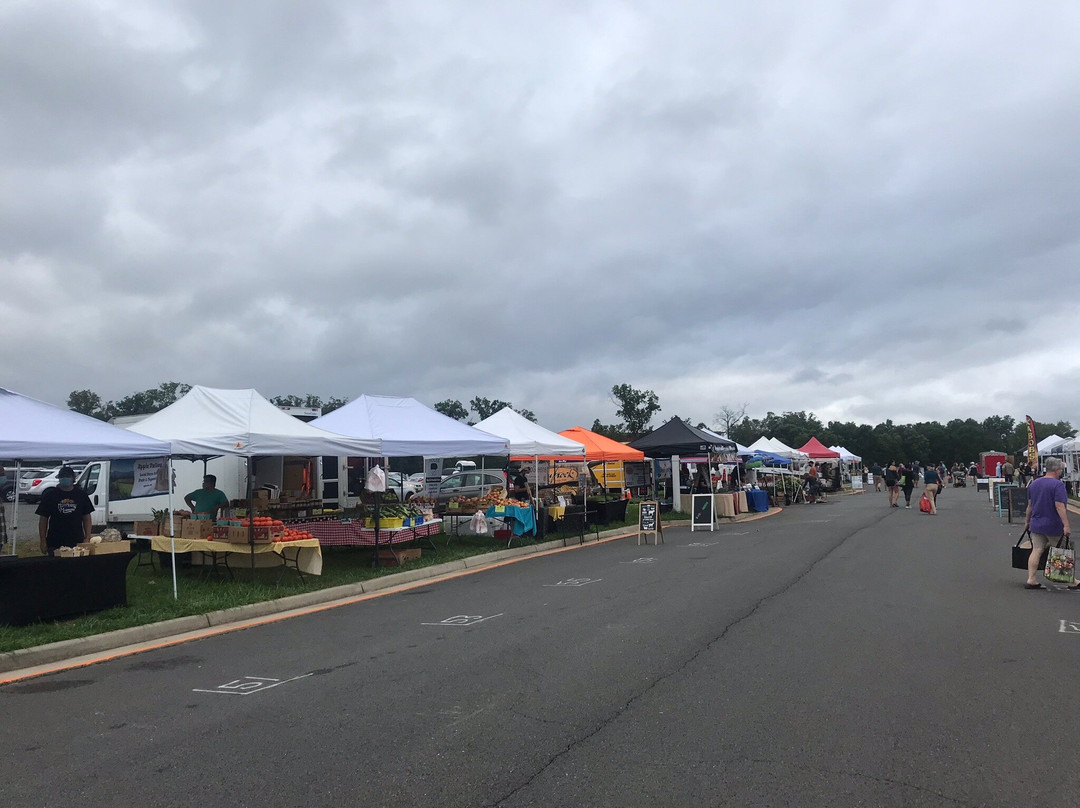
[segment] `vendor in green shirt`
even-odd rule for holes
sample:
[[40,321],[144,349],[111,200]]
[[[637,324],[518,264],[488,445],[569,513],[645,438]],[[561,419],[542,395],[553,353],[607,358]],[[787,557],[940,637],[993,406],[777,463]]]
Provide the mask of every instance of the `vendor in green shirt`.
[[203,479],[202,488],[194,491],[185,496],[185,501],[196,519],[203,519],[216,520],[220,508],[228,506],[229,500],[225,494],[216,488],[216,475],[206,475]]

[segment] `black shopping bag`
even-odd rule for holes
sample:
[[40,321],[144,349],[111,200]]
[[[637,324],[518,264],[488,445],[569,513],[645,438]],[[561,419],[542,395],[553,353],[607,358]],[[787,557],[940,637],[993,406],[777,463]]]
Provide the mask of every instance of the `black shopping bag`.
[[[1029,530],[1025,530],[1021,535],[1012,549],[1012,567],[1015,569],[1027,570],[1030,556],[1032,548],[1032,544]],[[1044,569],[1049,550],[1049,546],[1043,550],[1038,567],[1040,569]]]

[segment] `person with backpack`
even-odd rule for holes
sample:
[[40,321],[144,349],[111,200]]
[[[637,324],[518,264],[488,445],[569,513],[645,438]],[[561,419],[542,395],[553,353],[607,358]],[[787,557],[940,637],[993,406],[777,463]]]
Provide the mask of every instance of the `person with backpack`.
[[885,485],[888,490],[888,501],[889,507],[899,507],[898,502],[900,493],[899,484],[899,471],[895,461],[891,461],[884,474]]

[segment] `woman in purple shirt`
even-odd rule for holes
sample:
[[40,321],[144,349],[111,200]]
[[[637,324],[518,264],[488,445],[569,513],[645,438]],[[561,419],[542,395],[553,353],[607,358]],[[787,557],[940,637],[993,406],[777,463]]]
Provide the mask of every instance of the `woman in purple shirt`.
[[[1028,488],[1028,506],[1025,525],[1031,536],[1032,550],[1028,564],[1028,578],[1024,588],[1031,589],[1043,588],[1036,578],[1042,553],[1046,548],[1057,541],[1060,536],[1071,537],[1068,515],[1066,504],[1068,500],[1066,489],[1060,478],[1064,475],[1064,465],[1061,459],[1050,457],[1045,462],[1045,475],[1031,483]],[[1080,589],[1080,580],[1076,579],[1074,574],[1074,579],[1069,589]]]

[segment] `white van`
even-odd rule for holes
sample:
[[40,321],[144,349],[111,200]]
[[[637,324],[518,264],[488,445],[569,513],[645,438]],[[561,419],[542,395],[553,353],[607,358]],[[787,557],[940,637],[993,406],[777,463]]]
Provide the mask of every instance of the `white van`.
[[[168,487],[164,479],[147,484],[137,484],[136,480],[144,481],[146,469],[161,464],[161,460],[104,460],[89,462],[77,481],[88,495],[95,509],[91,520],[96,529],[111,526],[129,526],[135,521],[152,520],[152,511],[169,509]],[[344,483],[347,477],[347,458],[332,456],[311,458],[268,456],[254,458],[254,488],[271,487],[279,491],[296,488],[296,469],[305,467],[315,473],[309,483],[312,490],[319,493],[326,508],[346,507]],[[247,458],[228,455],[203,461],[174,458],[172,462],[172,509],[185,509],[184,496],[201,487],[205,473],[217,476],[217,487],[231,500],[245,499],[247,492]]]

